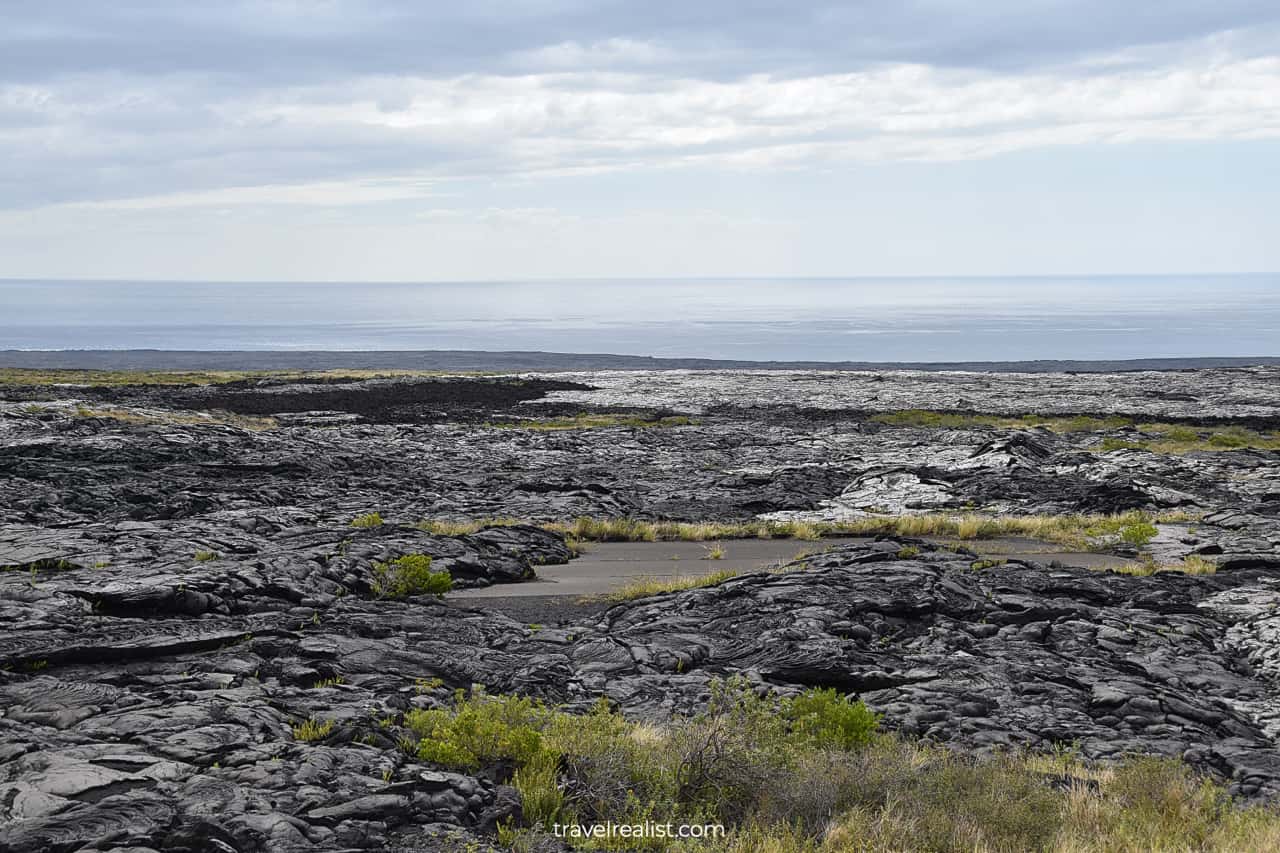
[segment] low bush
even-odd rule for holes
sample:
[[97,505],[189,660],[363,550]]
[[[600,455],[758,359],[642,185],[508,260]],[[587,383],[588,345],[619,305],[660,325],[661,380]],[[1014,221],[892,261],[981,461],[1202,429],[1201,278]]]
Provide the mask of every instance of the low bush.
[[413,735],[405,744],[419,759],[461,770],[504,768],[521,797],[526,827],[504,826],[500,839],[515,850],[539,850],[551,825],[601,822],[724,823],[728,838],[677,842],[650,838],[574,839],[575,846],[597,849],[663,849],[697,853],[842,853],[846,851],[1060,851],[1064,853],[1165,850],[1228,851],[1280,849],[1280,811],[1270,806],[1242,807],[1231,802],[1221,786],[1197,777],[1177,759],[1138,757],[1116,766],[1085,765],[1069,751],[1047,756],[1009,752],[978,759],[937,746],[878,733],[874,713],[833,689],[812,689],[786,699],[772,696],[759,686],[737,678],[714,683],[704,712],[657,725],[626,721],[601,700],[587,715],[574,716],[529,699],[458,693],[451,709],[409,711],[403,718]]
[[527,821],[532,825],[602,821],[638,823],[648,820],[740,823],[784,801],[790,813],[805,813],[810,826],[818,827],[840,800],[839,785],[816,786],[811,776],[821,768],[821,780],[843,778],[832,769],[835,758],[872,743],[878,718],[863,705],[831,690],[811,690],[790,698],[777,698],[740,678],[714,682],[705,712],[658,726],[629,722],[611,711],[603,699],[586,715],[570,715],[529,699],[458,693],[450,709],[412,710],[405,715],[405,724],[414,735],[405,744],[419,759],[457,770],[507,769],[521,797]]
[[382,526],[384,522],[382,517],[379,512],[372,512],[360,515],[350,521],[350,526],[354,528],[374,528]]
[[519,768],[534,760],[543,749],[541,731],[550,712],[535,700],[517,697],[494,697],[476,689],[469,697],[460,690],[456,695],[453,709],[417,709],[405,713],[405,725],[418,737],[414,751],[420,759],[453,769],[474,770],[505,761]]
[[868,745],[878,727],[880,716],[870,711],[861,701],[854,701],[832,688],[814,688],[782,703],[782,715],[789,723],[793,734],[817,747],[852,750]]
[[433,595],[442,596],[452,589],[453,582],[449,571],[435,571],[431,569],[432,557],[422,554],[410,554],[387,562],[377,561],[373,562],[373,577],[372,588],[375,595],[385,598],[404,598],[416,595]]
[[564,810],[566,796],[560,785],[558,773],[559,759],[557,754],[549,750],[542,750],[537,752],[513,773],[512,784],[519,794],[524,818],[529,825],[549,830]]
[[1120,540],[1126,543],[1137,546],[1147,545],[1158,533],[1158,529],[1147,520],[1139,520],[1125,525],[1120,532]]

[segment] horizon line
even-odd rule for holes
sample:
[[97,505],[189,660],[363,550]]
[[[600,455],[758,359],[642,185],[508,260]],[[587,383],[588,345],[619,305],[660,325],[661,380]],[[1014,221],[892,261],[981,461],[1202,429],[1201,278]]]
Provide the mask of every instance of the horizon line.
[[118,284],[226,284],[230,285],[251,284],[393,284],[402,285],[487,284],[605,283],[688,282],[739,282],[789,280],[798,281],[864,281],[887,280],[912,281],[936,280],[959,281],[984,280],[1010,280],[1119,279],[1179,279],[1211,276],[1241,278],[1280,275],[1280,269],[1230,272],[1200,271],[1173,273],[1124,273],[1104,272],[1070,273],[931,274],[775,275],[679,275],[650,277],[628,276],[544,276],[528,278],[424,279],[312,279],[229,278],[225,279],[126,277],[95,278],[28,276],[0,276],[0,284],[33,283]]

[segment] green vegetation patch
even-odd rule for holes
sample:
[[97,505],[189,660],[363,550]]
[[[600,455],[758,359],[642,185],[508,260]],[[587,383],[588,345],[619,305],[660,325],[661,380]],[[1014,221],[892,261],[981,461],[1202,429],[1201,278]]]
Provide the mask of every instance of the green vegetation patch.
[[350,526],[354,528],[369,529],[379,527],[383,525],[384,521],[380,513],[375,511],[357,516],[350,522]]
[[410,554],[388,561],[377,561],[373,563],[373,575],[372,590],[377,597],[399,599],[419,595],[431,595],[442,596],[452,589],[453,581],[449,572],[431,570],[432,558],[424,554]]
[[980,758],[878,731],[878,717],[859,701],[826,687],[780,698],[762,686],[738,677],[713,683],[705,711],[655,724],[625,720],[602,700],[586,715],[573,715],[528,698],[457,692],[450,707],[406,712],[401,746],[419,760],[465,772],[505,771],[521,797],[524,824],[500,826],[498,843],[525,853],[549,846],[552,826],[597,823],[723,824],[727,837],[680,841],[649,838],[565,839],[577,849],[677,850],[689,853],[845,853],[849,851],[1057,851],[1079,853],[1160,850],[1226,851],[1280,849],[1280,811],[1274,806],[1233,804],[1222,786],[1197,777],[1177,759],[1137,756],[1115,765],[1092,764],[1065,749],[1048,754],[1007,751]]
[[1161,563],[1151,559],[1146,559],[1122,566],[1111,568],[1110,571],[1135,576],[1149,576],[1153,574],[1164,572],[1179,572],[1184,574],[1199,575],[1214,574],[1217,570],[1217,564],[1212,561],[1198,555],[1191,555],[1178,562]]
[[667,592],[674,592],[713,586],[738,576],[739,572],[731,570],[719,570],[705,575],[662,577],[640,577],[630,580],[623,586],[600,597],[600,600],[615,602],[627,601]]
[[1095,448],[1103,452],[1126,449],[1135,449],[1177,455],[1198,451],[1218,451],[1247,449],[1280,450],[1280,431],[1265,433],[1237,425],[1179,424],[1156,422],[1140,422],[1128,416],[1086,416],[1060,417],[1028,414],[1014,417],[1009,416],[910,409],[873,415],[869,421],[890,426],[933,429],[971,429],[982,428],[1015,429],[1044,428],[1061,433],[1098,432],[1132,428],[1137,434],[1133,436],[1103,438]]
[[490,517],[481,519],[452,520],[440,519],[423,520],[414,525],[417,529],[433,535],[448,536],[461,536],[473,534],[487,527],[527,525],[537,523],[528,520],[511,517]]
[[[875,737],[879,718],[861,703],[830,690],[810,690],[787,699],[760,692],[742,678],[714,684],[706,712],[658,726],[626,721],[601,700],[587,716],[572,715],[526,698],[458,692],[451,708],[409,711],[403,720],[410,733],[401,744],[417,758],[452,769],[470,771],[503,766],[513,767],[512,781],[521,796],[525,819],[537,832],[554,824],[611,820],[615,822],[742,820],[774,791],[805,787],[809,766],[799,758],[820,753],[861,749]],[[518,842],[520,833],[508,826],[505,843]]]
[[871,516],[835,522],[781,521],[711,522],[652,521],[625,517],[615,518],[580,517],[570,522],[542,522],[509,518],[493,518],[465,521],[422,521],[417,528],[442,535],[468,535],[488,526],[533,524],[565,536],[574,542],[603,542],[708,541],[751,538],[814,541],[831,536],[865,537],[878,535],[950,538],[967,541],[1011,537],[1034,538],[1080,550],[1103,549],[1122,542],[1142,546],[1155,536],[1157,523],[1177,523],[1198,520],[1196,514],[1180,511],[1153,513],[1134,511],[1116,514],[993,516],[978,513]]
[[333,731],[335,724],[333,720],[318,720],[314,718],[310,718],[302,723],[293,727],[292,732],[295,740],[309,742],[322,740],[330,735]]
[[71,413],[72,417],[88,419],[92,418],[110,420],[134,425],[231,426],[254,431],[264,431],[277,428],[279,424],[275,418],[245,415],[222,411],[199,411],[136,409],[79,405]]

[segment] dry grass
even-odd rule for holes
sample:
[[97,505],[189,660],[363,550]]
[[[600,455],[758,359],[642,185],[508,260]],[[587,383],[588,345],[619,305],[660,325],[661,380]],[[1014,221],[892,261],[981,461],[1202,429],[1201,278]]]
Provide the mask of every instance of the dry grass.
[[1179,562],[1173,563],[1158,563],[1154,561],[1141,561],[1111,569],[1118,573],[1136,576],[1148,576],[1162,572],[1179,572],[1192,575],[1201,575],[1214,574],[1217,570],[1217,564],[1197,555],[1191,555]]
[[598,597],[586,599],[613,602],[628,601],[667,592],[675,592],[698,588],[713,586],[738,576],[739,572],[728,570],[721,570],[706,575],[690,576],[655,577],[650,576],[635,578],[620,588]]
[[190,426],[209,425],[230,426],[253,431],[264,431],[278,428],[278,422],[275,418],[244,415],[220,411],[197,411],[142,409],[128,409],[80,405],[73,410],[73,416],[80,418],[99,418],[137,425],[179,425]]
[[449,536],[461,536],[473,534],[486,527],[497,526],[512,526],[537,523],[511,517],[492,517],[487,518],[468,520],[424,520],[416,523],[415,528],[434,535]]
[[680,541],[699,542],[752,538],[815,541],[834,536],[865,537],[880,535],[945,538],[966,541],[1015,537],[1036,539],[1077,550],[1104,548],[1123,540],[1140,546],[1155,532],[1151,525],[1161,523],[1186,523],[1198,520],[1200,515],[1179,510],[1152,514],[1135,511],[1117,514],[993,516],[976,513],[873,516],[836,522],[778,521],[716,522],[649,521],[640,519],[579,517],[571,522],[541,522],[504,517],[464,520],[425,520],[416,524],[419,529],[439,535],[467,535],[488,526],[534,524],[572,539],[575,543]]
[[[1119,765],[1101,768],[1070,759],[1007,755],[976,762],[933,748],[885,739],[852,759],[868,781],[855,780],[851,801],[820,830],[807,832],[797,824],[758,818],[735,829],[728,839],[669,847],[689,853],[820,853],[932,851],[951,853],[995,853],[999,851],[1039,851],[1045,853],[1232,853],[1280,849],[1280,812],[1273,806],[1232,804],[1222,787],[1199,778],[1174,759],[1134,757]],[[1046,783],[1051,778],[1064,781],[1066,787],[1056,791]]]

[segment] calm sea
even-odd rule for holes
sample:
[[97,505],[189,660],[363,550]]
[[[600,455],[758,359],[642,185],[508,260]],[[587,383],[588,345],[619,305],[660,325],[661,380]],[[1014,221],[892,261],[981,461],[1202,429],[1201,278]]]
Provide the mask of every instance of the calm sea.
[[667,280],[459,283],[239,283],[0,281],[0,349],[395,350],[443,349],[516,350],[775,360],[936,361],[1280,355],[1280,273],[1244,276],[995,278]]

